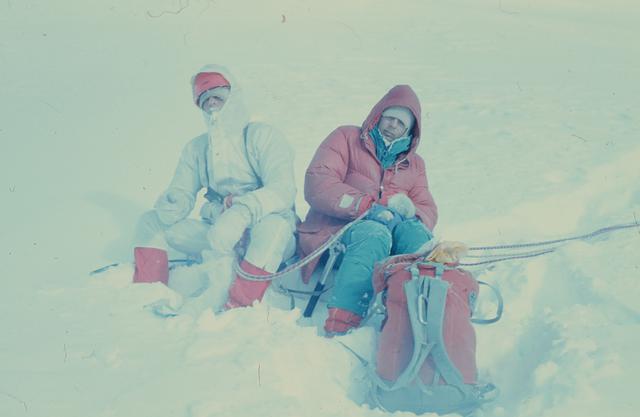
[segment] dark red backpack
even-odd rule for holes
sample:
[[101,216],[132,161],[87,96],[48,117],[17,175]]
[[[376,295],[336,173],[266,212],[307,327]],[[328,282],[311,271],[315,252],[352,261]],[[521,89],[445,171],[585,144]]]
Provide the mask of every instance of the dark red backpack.
[[495,318],[487,320],[478,320],[471,318],[479,291],[479,283],[469,272],[451,265],[429,262],[419,255],[403,255],[389,258],[375,268],[373,281],[376,292],[381,293],[386,315],[378,340],[375,369],[371,369],[371,400],[373,404],[387,411],[411,411],[419,414],[427,412],[468,414],[497,395],[497,390],[492,384],[478,384],[476,358],[476,335],[472,323],[491,323],[497,321],[502,313],[502,301],[498,292],[492,287],[499,301],[498,312]]

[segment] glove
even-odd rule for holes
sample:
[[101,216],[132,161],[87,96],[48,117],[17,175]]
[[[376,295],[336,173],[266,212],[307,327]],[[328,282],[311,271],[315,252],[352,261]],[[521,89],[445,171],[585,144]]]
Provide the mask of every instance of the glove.
[[394,210],[398,213],[405,219],[409,219],[415,217],[416,213],[416,208],[413,202],[407,195],[402,193],[399,193],[394,195],[388,199],[387,207]]
[[461,258],[465,257],[468,251],[468,247],[462,242],[444,241],[436,245],[434,249],[427,255],[427,260],[440,263],[445,263],[458,264]]
[[374,202],[373,198],[367,195],[367,196],[362,197],[362,198],[359,203],[357,211],[357,215],[358,217],[371,208],[371,207]]
[[368,214],[365,217],[365,219],[372,220],[380,223],[384,225],[391,231],[400,223],[404,220],[401,215],[394,210],[376,203],[374,203],[369,210]]
[[228,255],[232,254],[235,246],[242,237],[246,229],[251,223],[251,212],[247,206],[240,204],[234,204],[220,215],[208,232],[207,236],[213,251],[221,255]]
[[170,226],[187,217],[187,216],[193,207],[193,201],[186,193],[175,190],[168,190],[159,197],[154,206],[161,222],[166,225]]
[[210,201],[212,202],[207,202],[201,206],[200,214],[201,218],[211,224],[215,223],[216,220],[221,214],[224,210],[224,207],[222,203],[215,201]]

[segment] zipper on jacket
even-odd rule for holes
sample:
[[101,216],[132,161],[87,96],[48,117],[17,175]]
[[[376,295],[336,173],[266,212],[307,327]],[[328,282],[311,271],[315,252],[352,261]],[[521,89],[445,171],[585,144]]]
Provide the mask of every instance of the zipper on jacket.
[[382,196],[384,189],[384,176],[386,169],[382,166],[382,162],[378,159],[376,152],[371,150],[366,144],[368,130],[367,133],[363,132],[362,131],[360,138],[364,143],[363,147],[364,146],[367,151],[372,154],[376,161],[380,164],[381,170],[381,178],[379,187],[378,198],[382,198]]

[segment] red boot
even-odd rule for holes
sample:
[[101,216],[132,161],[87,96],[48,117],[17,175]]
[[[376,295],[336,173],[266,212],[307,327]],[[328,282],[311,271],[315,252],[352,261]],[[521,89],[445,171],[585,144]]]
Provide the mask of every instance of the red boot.
[[344,335],[350,330],[359,327],[362,317],[344,309],[336,308],[329,308],[328,313],[328,317],[325,322],[324,329],[326,333],[326,336],[331,337],[335,335]]
[[169,269],[167,252],[161,249],[146,247],[136,247],[134,250],[135,266],[135,270],[133,278],[133,282],[138,283],[144,283],[161,282],[168,285]]
[[[225,307],[227,309],[250,306],[256,300],[262,300],[264,294],[272,281],[251,281],[241,277],[240,275],[237,275],[229,290],[228,297]],[[245,260],[240,263],[240,267],[243,271],[253,275],[269,275],[270,273],[262,269],[257,267]]]

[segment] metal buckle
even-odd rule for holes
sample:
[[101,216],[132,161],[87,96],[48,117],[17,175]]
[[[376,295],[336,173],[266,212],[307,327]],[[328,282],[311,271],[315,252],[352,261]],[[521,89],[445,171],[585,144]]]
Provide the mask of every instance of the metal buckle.
[[428,301],[427,297],[424,296],[424,294],[420,294],[417,299],[418,305],[418,319],[422,325],[427,325],[427,313]]

